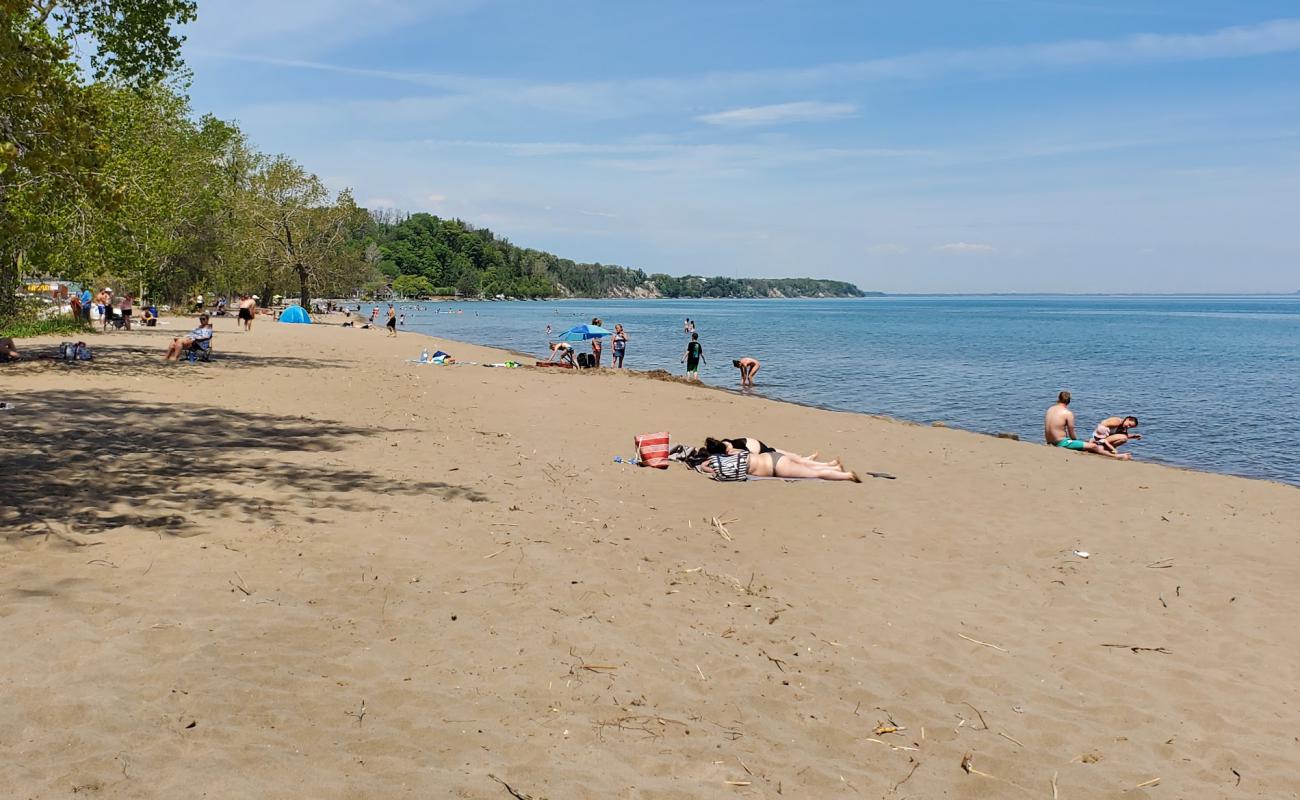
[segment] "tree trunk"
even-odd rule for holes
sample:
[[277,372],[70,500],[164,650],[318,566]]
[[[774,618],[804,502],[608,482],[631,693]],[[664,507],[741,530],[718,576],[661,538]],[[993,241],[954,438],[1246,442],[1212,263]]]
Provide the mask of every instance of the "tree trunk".
[[16,294],[20,277],[22,258],[21,254],[11,257],[5,253],[0,263],[0,320],[7,320],[12,319],[17,315],[18,307]]
[[306,312],[310,307],[310,301],[307,271],[302,264],[297,264],[296,269],[300,282],[300,302],[302,307]]

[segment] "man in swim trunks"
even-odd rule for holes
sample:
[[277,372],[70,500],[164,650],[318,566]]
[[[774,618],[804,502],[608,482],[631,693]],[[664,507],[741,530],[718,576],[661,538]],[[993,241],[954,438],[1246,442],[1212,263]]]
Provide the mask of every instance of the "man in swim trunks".
[[686,363],[687,371],[687,378],[694,380],[699,380],[698,373],[700,364],[705,361],[703,355],[703,347],[698,340],[698,333],[692,333],[691,338],[686,351],[681,360]]
[[397,319],[395,309],[393,305],[389,303],[387,314],[387,321],[386,326],[388,329],[388,337],[396,337]]
[[243,297],[240,302],[238,313],[238,320],[243,323],[245,332],[251,332],[251,327],[255,313],[258,299],[256,295]]
[[1058,396],[1058,402],[1048,409],[1045,416],[1044,427],[1045,439],[1048,444],[1066,449],[1096,453],[1123,460],[1127,460],[1131,457],[1127,454],[1120,455],[1091,441],[1084,441],[1076,438],[1075,427],[1075,414],[1068,408],[1072,398],[1069,391],[1061,391]]
[[733,360],[733,366],[740,370],[742,386],[753,386],[754,382],[753,378],[759,369],[761,365],[759,361],[751,357],[744,357],[737,360]]

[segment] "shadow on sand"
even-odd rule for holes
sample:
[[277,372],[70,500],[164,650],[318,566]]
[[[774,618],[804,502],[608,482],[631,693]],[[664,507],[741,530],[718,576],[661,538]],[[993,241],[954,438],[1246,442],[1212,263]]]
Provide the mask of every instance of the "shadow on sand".
[[86,362],[69,362],[56,359],[58,344],[45,344],[22,348],[23,361],[4,366],[17,374],[59,370],[68,371],[75,370],[94,375],[129,377],[164,375],[183,375],[203,380],[219,377],[221,372],[258,367],[305,369],[319,370],[346,366],[337,360],[329,361],[291,356],[272,356],[222,351],[221,337],[217,337],[211,363],[166,362],[163,357],[174,333],[148,331],[146,341],[138,334],[127,342],[113,342],[113,334],[86,339],[94,355],[94,360]]
[[240,412],[202,405],[182,406],[117,398],[83,391],[24,392],[6,398],[17,407],[0,415],[0,540],[63,532],[100,533],[125,526],[153,528],[170,535],[193,535],[196,514],[246,518],[275,516],[278,507],[357,510],[366,502],[350,492],[484,501],[488,498],[473,488],[436,481],[394,479],[344,464],[335,454],[353,440],[392,432],[299,417]]

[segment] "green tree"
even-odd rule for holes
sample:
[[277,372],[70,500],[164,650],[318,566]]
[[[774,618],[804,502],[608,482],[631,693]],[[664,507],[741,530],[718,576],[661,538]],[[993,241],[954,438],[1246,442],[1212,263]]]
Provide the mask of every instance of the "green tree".
[[266,267],[268,285],[278,285],[287,275],[296,280],[301,305],[309,308],[312,293],[347,282],[349,273],[362,283],[371,273],[360,252],[349,258],[344,248],[364,216],[345,189],[333,199],[322,181],[289,158],[282,155],[267,160],[254,174],[242,205],[260,258]]
[[427,278],[419,275],[401,275],[394,280],[392,286],[394,292],[405,297],[426,297],[434,294],[434,288]]
[[0,319],[16,312],[14,290],[30,250],[59,235],[55,211],[87,196],[108,205],[116,201],[112,191],[100,186],[98,168],[113,144],[97,132],[95,110],[79,80],[72,47],[74,39],[90,48],[89,61],[97,77],[112,77],[131,86],[144,86],[180,69],[180,38],[172,34],[172,27],[194,19],[195,3],[187,0],[0,0],[0,210]]

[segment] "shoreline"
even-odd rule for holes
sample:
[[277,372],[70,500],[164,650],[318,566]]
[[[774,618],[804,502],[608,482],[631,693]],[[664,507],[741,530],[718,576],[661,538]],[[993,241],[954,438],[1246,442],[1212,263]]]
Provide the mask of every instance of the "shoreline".
[[[1230,794],[1238,770],[1243,797],[1294,794],[1296,744],[1276,735],[1279,702],[1295,693],[1300,633],[1290,621],[1300,584],[1296,531],[1300,494],[1276,484],[1022,447],[990,437],[609,373],[580,379],[537,369],[414,368],[410,345],[331,326],[258,323],[249,335],[218,319],[212,364],[162,364],[171,329],[102,336],[93,363],[30,362],[0,369],[0,396],[17,404],[0,415],[7,500],[0,512],[1,677],[7,701],[0,709],[0,782],[25,797],[62,796],[72,787],[112,797],[237,796],[501,796],[500,780],[533,797],[830,797],[851,789],[882,797],[901,783],[915,796],[989,797],[1012,785],[1117,800],[1157,778],[1172,797]],[[611,462],[631,452],[633,435],[662,429],[679,442],[739,433],[897,476],[896,481],[716,483],[678,466],[658,471]],[[427,336],[465,360],[499,361],[500,351]]]
[[[1021,438],[1011,439],[1000,432],[977,430],[945,421],[923,421],[870,412],[835,407],[814,403],[768,396],[757,392],[748,392],[715,384],[699,382],[694,384],[670,371],[666,371],[674,380],[668,381],[710,389],[738,397],[749,397],[806,409],[848,414],[900,424],[947,429],[980,436],[1014,442],[1018,444],[1047,446],[1045,442],[1037,442]],[[1300,475],[1294,483],[1265,476],[1197,468],[1146,456],[1135,457],[1134,461],[1191,473],[1228,477],[1274,484],[1300,490]],[[467,346],[487,348],[527,362],[525,366],[532,367],[532,362],[543,360],[540,356],[519,352],[501,346],[435,336],[431,334],[399,328],[399,334],[414,335]],[[650,370],[602,368],[592,374],[624,372],[651,380],[663,380],[652,375]],[[574,369],[575,372],[593,372]]]

